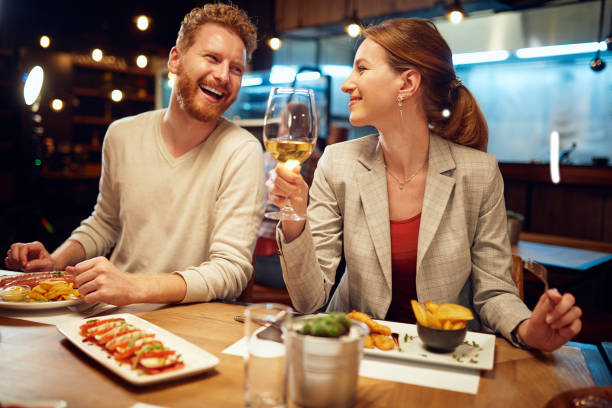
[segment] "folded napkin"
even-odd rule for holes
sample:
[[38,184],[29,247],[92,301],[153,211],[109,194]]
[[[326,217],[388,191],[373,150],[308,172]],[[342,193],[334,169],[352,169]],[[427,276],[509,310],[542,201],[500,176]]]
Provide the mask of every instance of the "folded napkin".
[[[360,376],[421,386],[448,390],[472,394],[476,394],[478,389],[480,374],[479,370],[430,364],[411,361],[393,359],[364,355],[360,367]],[[246,338],[243,337],[222,351],[222,353],[244,357],[247,350]],[[280,344],[273,341],[266,341],[271,353],[279,351]]]

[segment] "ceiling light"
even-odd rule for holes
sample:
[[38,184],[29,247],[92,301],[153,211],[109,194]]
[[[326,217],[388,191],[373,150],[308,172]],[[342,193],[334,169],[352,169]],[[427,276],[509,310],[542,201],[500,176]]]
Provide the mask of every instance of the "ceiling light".
[[31,70],[26,79],[23,92],[24,98],[26,105],[30,106],[35,102],[39,95],[41,90],[44,78],[44,72],[41,66],[34,66]]
[[48,48],[50,44],[50,38],[46,35],[44,35],[40,37],[40,41],[39,42],[41,47],[44,48]]
[[493,51],[476,52],[468,53],[453,54],[452,58],[454,65],[458,65],[480,63],[500,61],[503,61],[509,58],[510,52],[506,50],[497,50]]
[[596,42],[582,43],[559,45],[538,47],[524,48],[517,50],[516,54],[518,58],[533,58],[554,56],[596,52],[598,49],[602,51],[606,49],[606,45],[605,40],[601,42]]
[[282,44],[282,40],[277,36],[272,36],[274,37],[269,38],[267,43],[270,48],[275,51],[281,48]]
[[466,13],[461,4],[460,0],[455,0],[454,4],[448,10],[445,16],[450,22],[454,24],[458,24],[466,17]]
[[354,8],[352,17],[345,26],[344,28],[346,32],[350,37],[355,38],[359,36],[361,34],[362,30],[362,24],[358,17],[358,14],[356,8],[355,10]]
[[101,61],[103,57],[103,53],[101,49],[97,48],[93,50],[92,51],[91,56],[93,60],[97,62]]
[[141,15],[136,18],[136,25],[138,29],[142,31],[146,31],[149,27],[149,23],[150,21],[148,17],[144,15]]

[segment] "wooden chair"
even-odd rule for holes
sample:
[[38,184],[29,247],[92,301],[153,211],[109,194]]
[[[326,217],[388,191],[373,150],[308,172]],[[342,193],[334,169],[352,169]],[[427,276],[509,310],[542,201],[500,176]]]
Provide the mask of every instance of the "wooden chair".
[[253,303],[278,303],[287,305],[293,307],[290,297],[287,290],[260,285],[254,283],[254,277],[257,272],[255,266],[256,255],[253,255],[252,265],[254,269],[253,274],[247,285],[247,286],[243,292],[237,300],[242,302]]
[[524,300],[524,269],[523,262],[521,257],[513,254],[512,257],[513,259],[512,278],[518,289],[521,300]]

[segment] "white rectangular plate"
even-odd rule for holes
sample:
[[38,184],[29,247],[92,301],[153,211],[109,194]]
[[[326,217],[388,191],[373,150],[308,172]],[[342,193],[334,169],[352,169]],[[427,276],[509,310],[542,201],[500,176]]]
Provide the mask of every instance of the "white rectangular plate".
[[[464,343],[456,348],[453,352],[447,353],[437,353],[429,351],[418,337],[416,325],[376,320],[380,323],[390,327],[392,332],[399,334],[399,342],[401,351],[397,351],[397,346],[392,350],[384,351],[376,348],[372,349],[364,349],[364,354],[389,358],[416,361],[449,366],[474,369],[491,370],[494,364],[495,335],[468,331]],[[405,341],[406,334],[408,336],[407,341]]]
[[89,342],[84,342],[79,327],[91,319],[67,322],[56,326],[59,332],[63,334],[68,340],[99,363],[129,382],[138,385],[147,385],[197,374],[215,367],[219,362],[217,357],[195,345],[149,322],[131,314],[116,314],[100,317],[100,319],[119,318],[124,318],[126,322],[149,333],[154,333],[156,339],[160,340],[164,345],[174,350],[179,354],[185,366],[176,370],[158,374],[147,375],[132,369],[129,364],[121,364],[113,358],[109,358],[109,353],[96,344]]

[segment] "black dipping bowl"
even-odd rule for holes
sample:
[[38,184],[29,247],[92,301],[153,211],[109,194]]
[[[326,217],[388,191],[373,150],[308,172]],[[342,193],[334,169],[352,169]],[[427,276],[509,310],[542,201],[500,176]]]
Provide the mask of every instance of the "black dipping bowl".
[[445,330],[432,328],[421,325],[417,322],[417,332],[419,337],[428,349],[435,352],[442,352],[444,353],[452,351],[458,346],[463,343],[467,332],[467,327],[457,330]]

